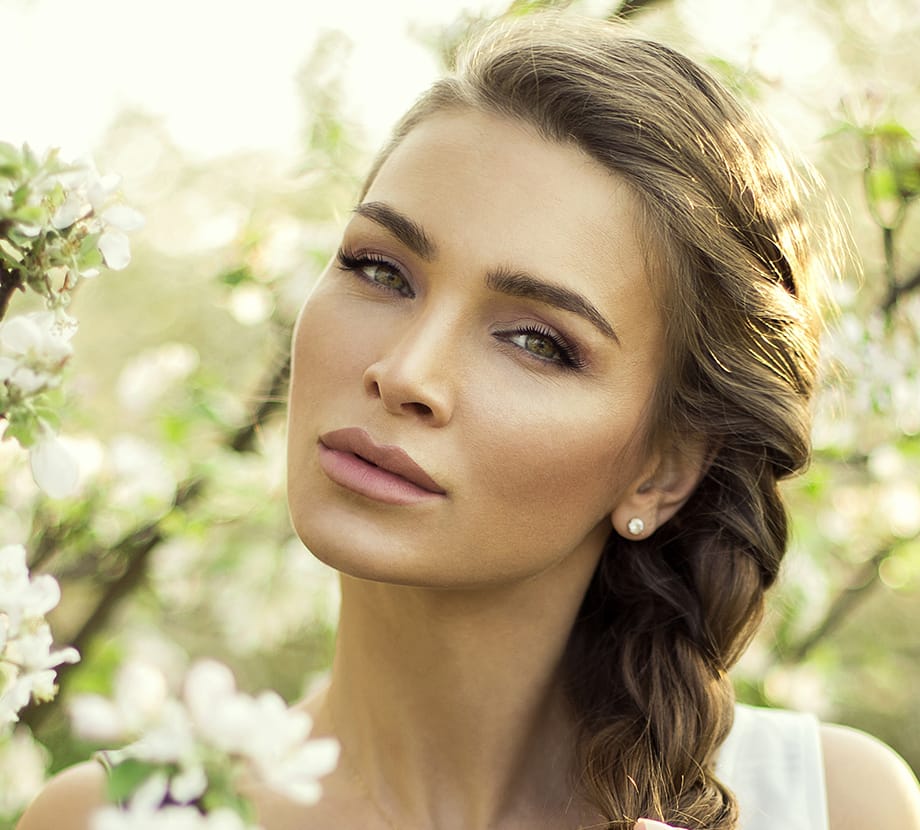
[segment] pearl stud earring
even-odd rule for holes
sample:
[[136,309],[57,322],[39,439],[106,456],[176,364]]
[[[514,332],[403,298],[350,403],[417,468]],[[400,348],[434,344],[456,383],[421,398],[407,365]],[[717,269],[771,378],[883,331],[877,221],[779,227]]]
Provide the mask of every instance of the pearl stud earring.
[[627,527],[630,534],[637,536],[643,532],[645,528],[645,523],[640,517],[634,517],[629,520]]

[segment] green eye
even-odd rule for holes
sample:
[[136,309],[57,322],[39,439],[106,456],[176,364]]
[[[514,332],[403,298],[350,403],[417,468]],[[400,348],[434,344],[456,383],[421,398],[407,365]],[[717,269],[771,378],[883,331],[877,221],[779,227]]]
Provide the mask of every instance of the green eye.
[[397,266],[375,255],[359,255],[353,254],[344,249],[340,249],[337,255],[337,260],[340,270],[351,274],[363,281],[384,290],[393,292],[409,298],[414,297],[415,293],[410,283]]
[[523,348],[538,357],[548,360],[559,360],[561,357],[561,352],[555,343],[549,338],[539,334],[531,333],[522,334],[523,340]]
[[567,342],[563,337],[547,328],[536,326],[503,332],[499,332],[497,336],[518,348],[534,360],[555,367],[574,370],[581,369],[584,364],[576,348]]
[[364,266],[362,270],[366,275],[369,280],[385,287],[404,293],[408,291],[409,287],[404,277],[386,264],[375,263]]

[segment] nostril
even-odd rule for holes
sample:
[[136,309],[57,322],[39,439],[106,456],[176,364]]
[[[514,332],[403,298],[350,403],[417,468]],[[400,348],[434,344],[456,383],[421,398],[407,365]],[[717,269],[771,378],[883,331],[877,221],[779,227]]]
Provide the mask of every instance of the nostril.
[[379,361],[368,367],[363,376],[364,392],[367,398],[383,403],[384,409],[392,414],[411,415],[433,424],[440,424],[450,419],[450,396],[445,385],[431,376],[395,362],[387,363]]
[[427,417],[433,415],[433,410],[428,405],[417,402],[409,402],[402,404],[403,408],[415,414]]

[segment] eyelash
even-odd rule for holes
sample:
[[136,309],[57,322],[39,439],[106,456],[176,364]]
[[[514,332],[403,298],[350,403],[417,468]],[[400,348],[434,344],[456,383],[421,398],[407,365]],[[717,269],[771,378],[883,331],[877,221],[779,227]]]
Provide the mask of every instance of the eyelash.
[[[398,266],[381,256],[369,253],[356,254],[345,248],[341,248],[337,253],[337,264],[340,270],[355,275],[360,279],[382,290],[392,292],[408,298],[413,298],[415,294],[401,270]],[[405,291],[375,280],[364,274],[361,270],[369,266],[382,266],[401,278],[407,287]]]
[[502,336],[505,340],[509,340],[511,336],[525,336],[532,335],[548,340],[559,353],[559,361],[541,357],[520,346],[516,346],[533,360],[568,371],[577,371],[584,368],[585,364],[577,349],[553,331],[541,325],[533,324],[508,331],[497,332],[496,336]]
[[[355,253],[343,247],[337,252],[336,259],[338,268],[342,271],[349,273],[381,290],[395,293],[402,297],[413,298],[415,294],[401,270],[397,265],[385,258],[371,253]],[[524,327],[505,331],[496,332],[495,336],[500,337],[508,342],[511,336],[523,336],[534,335],[550,342],[560,355],[559,360],[541,357],[519,346],[512,344],[532,360],[566,371],[577,371],[583,369],[586,365],[577,348],[547,327],[537,324],[532,324]],[[375,280],[361,272],[369,266],[382,266],[403,279],[406,285],[405,291]]]

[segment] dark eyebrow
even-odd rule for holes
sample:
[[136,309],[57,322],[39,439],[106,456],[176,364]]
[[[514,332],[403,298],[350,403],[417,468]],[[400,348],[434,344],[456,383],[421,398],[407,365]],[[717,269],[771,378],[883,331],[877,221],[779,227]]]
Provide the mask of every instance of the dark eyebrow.
[[591,302],[577,292],[545,281],[525,272],[502,268],[487,275],[486,284],[491,290],[508,295],[530,299],[572,312],[584,318],[597,328],[602,334],[620,344],[619,338],[611,325]]
[[367,218],[382,226],[420,257],[427,261],[433,260],[437,254],[437,247],[422,227],[416,222],[385,203],[381,202],[367,202],[358,204],[353,210],[354,213]]
[[[579,293],[543,280],[526,272],[501,267],[486,276],[486,286],[496,292],[541,302],[579,315],[588,321],[607,337],[619,344],[619,339],[613,328],[593,304]],[[437,246],[421,226],[409,217],[384,202],[365,202],[357,205],[353,210],[355,214],[368,218],[387,230],[425,261],[433,261],[437,255]]]

